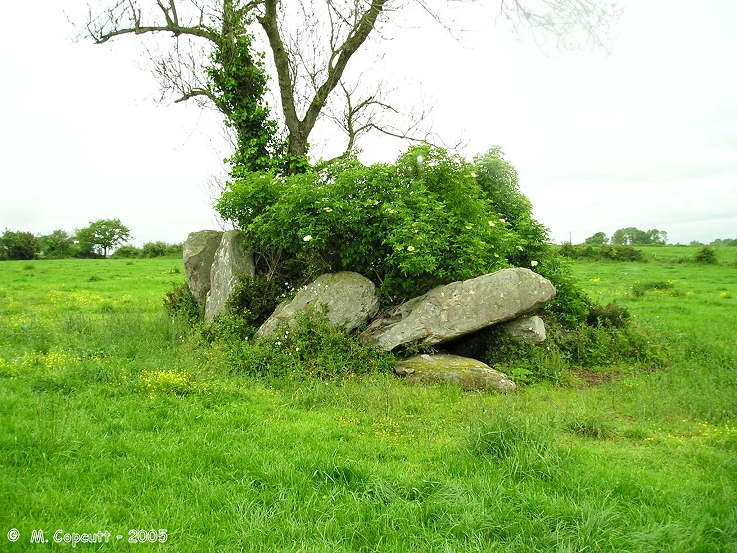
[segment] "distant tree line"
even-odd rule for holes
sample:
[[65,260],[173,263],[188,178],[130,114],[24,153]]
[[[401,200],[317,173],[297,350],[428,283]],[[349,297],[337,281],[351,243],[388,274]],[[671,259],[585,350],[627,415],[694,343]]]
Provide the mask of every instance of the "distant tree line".
[[[5,230],[0,237],[0,260],[60,259],[73,257],[82,258],[96,258],[105,257],[120,244],[131,240],[130,230],[117,219],[101,219],[91,222],[87,227],[76,229],[72,235],[61,229],[55,230],[49,234],[37,236],[30,232]],[[117,248],[111,257],[155,257],[182,253],[182,244],[169,244],[159,241],[145,243],[141,249],[127,244]]]
[[[605,245],[610,243],[614,245],[665,245],[667,242],[667,232],[662,230],[654,229],[644,231],[634,227],[617,229],[610,238],[603,232],[598,232],[584,240],[584,245]],[[723,239],[715,239],[711,243],[707,244],[697,241],[690,241],[689,246],[701,246],[708,245],[713,247],[728,246],[737,246],[737,238],[732,239],[727,238]]]
[[662,230],[654,229],[644,231],[634,227],[620,228],[609,239],[604,232],[598,232],[584,241],[585,244],[592,245],[603,245],[611,242],[614,245],[664,245],[667,241],[667,232]]
[[[714,247],[729,246],[737,246],[737,238],[732,239],[726,238],[724,239],[716,239],[709,243],[708,245]],[[695,246],[703,246],[707,245],[699,241],[693,241],[688,245]]]

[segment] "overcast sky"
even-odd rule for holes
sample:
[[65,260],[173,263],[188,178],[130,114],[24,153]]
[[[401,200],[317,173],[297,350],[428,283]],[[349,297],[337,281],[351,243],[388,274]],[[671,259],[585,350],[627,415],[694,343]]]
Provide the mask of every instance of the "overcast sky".
[[[732,0],[619,0],[624,12],[605,49],[565,51],[539,45],[528,35],[516,36],[482,6],[459,22],[468,30],[458,41],[429,20],[397,30],[382,67],[367,67],[367,74],[381,73],[398,86],[393,94],[398,104],[431,104],[434,131],[449,143],[463,138],[468,157],[500,144],[519,172],[521,190],[531,198],[537,218],[550,228],[553,239],[580,241],[600,230],[608,233],[625,226],[666,230],[672,243],[737,236],[737,3]],[[5,72],[0,93],[0,227],[45,234],[59,227],[71,232],[98,218],[119,218],[131,228],[136,244],[156,240],[180,243],[191,230],[219,227],[212,206],[212,178],[222,176],[222,159],[229,154],[217,114],[188,104],[157,104],[158,84],[148,72],[132,36],[101,47],[72,39],[75,33],[60,5],[72,13],[85,2],[14,2],[3,9],[8,24],[0,37],[0,62]],[[382,137],[364,142],[364,161],[391,161],[403,145]],[[344,143],[338,135],[324,134],[314,141],[327,155]]]

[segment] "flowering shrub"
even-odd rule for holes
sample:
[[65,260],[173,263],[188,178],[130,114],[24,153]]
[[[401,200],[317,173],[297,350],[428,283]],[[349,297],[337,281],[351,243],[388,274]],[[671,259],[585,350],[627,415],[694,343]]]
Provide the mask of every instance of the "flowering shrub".
[[547,243],[547,229],[532,218],[530,201],[518,191],[516,172],[496,148],[470,162],[431,146],[411,147],[392,164],[364,165],[352,158],[296,175],[281,177],[266,173],[249,173],[230,184],[215,206],[223,217],[237,223],[247,236],[249,247],[256,251],[260,271],[300,286],[323,272],[349,270],[363,274],[377,283],[383,306],[392,305],[421,294],[440,284],[471,278],[509,266],[524,266],[557,280],[567,272]]

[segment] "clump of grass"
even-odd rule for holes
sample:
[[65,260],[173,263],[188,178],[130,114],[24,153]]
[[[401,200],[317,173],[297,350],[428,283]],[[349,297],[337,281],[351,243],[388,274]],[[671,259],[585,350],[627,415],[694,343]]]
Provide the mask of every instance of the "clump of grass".
[[26,264],[23,266],[23,270],[33,270],[35,269],[35,265],[33,264]]
[[96,275],[92,275],[87,279],[89,283],[90,282],[94,282],[102,280],[102,278]]
[[695,251],[694,255],[694,259],[697,263],[704,264],[717,264],[717,257],[716,252],[713,247],[707,246],[702,246]]
[[565,428],[574,434],[584,437],[598,439],[608,439],[613,437],[615,433],[612,424],[597,413],[584,413],[573,417],[565,423]]
[[643,297],[646,291],[653,290],[664,291],[673,289],[674,285],[674,281],[645,281],[647,282],[636,281],[631,288],[632,295],[636,297]]
[[468,437],[469,451],[475,456],[484,457],[499,463],[509,476],[515,478],[537,478],[545,480],[552,480],[562,476],[567,458],[568,452],[556,447],[553,442],[551,425],[532,422],[529,418],[516,414],[502,411],[496,413],[491,419],[480,421],[470,429]]
[[167,274],[180,274],[181,272],[180,268],[178,267],[171,267],[167,272]]

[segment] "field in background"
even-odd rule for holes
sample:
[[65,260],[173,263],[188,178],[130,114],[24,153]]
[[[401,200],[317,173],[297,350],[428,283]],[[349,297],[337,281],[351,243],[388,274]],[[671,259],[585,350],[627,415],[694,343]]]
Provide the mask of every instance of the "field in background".
[[[642,245],[634,245],[635,248],[643,251],[647,258],[658,261],[673,261],[684,260],[693,261],[695,252],[699,248],[695,246],[686,246],[668,245],[664,246]],[[730,246],[714,247],[717,257],[717,261],[721,264],[729,263],[734,264],[737,262],[737,247]]]
[[[461,392],[456,386],[410,386],[390,375],[334,381],[260,381],[223,371],[218,351],[204,349],[166,316],[160,300],[172,283],[184,281],[179,258],[0,262],[0,550],[36,550],[28,541],[32,529],[43,528],[48,540],[56,529],[78,533],[105,530],[124,536],[95,550],[127,550],[128,529],[167,529],[168,543],[139,547],[180,551],[735,551],[737,540],[737,268],[662,261],[677,247],[658,248],[656,263],[577,263],[573,270],[584,285],[599,302],[617,301],[630,307],[637,321],[668,344],[670,360],[665,370],[623,366],[604,372],[591,366],[582,380],[573,375],[566,385],[535,384],[508,396]],[[20,530],[21,540],[11,545],[4,536],[11,527]]]

